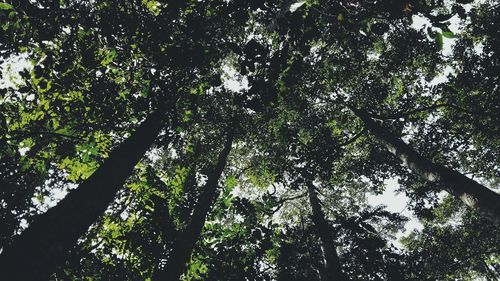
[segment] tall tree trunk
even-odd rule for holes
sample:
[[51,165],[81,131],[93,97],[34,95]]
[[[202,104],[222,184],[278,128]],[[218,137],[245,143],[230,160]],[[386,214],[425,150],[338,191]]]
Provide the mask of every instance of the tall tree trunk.
[[64,262],[68,252],[77,242],[78,238],[83,235],[105,210],[131,173],[136,164],[150,147],[166,122],[167,107],[163,106],[148,117],[127,140],[118,146],[92,175],[71,192],[54,207],[36,218],[11,245],[6,248],[0,256],[0,276],[6,280],[47,280],[57,267]]
[[206,220],[207,215],[211,209],[214,202],[218,196],[218,182],[226,164],[228,155],[231,149],[234,136],[231,131],[220,153],[216,164],[208,175],[208,178],[203,190],[199,197],[197,204],[194,210],[189,223],[183,233],[178,235],[169,259],[164,269],[154,273],[153,280],[158,281],[177,281],[185,271],[194,247],[200,236],[201,232]]
[[323,212],[319,198],[318,198],[316,189],[312,182],[309,182],[307,186],[308,190],[309,200],[312,211],[312,219],[315,226],[317,234],[320,240],[324,259],[324,267],[320,272],[322,281],[344,281],[348,280],[342,271],[340,262],[334,243],[332,235],[332,230],[327,221]]
[[442,184],[448,192],[452,194],[461,200],[469,207],[479,212],[482,216],[495,223],[500,225],[500,194],[497,193],[454,170],[432,162],[421,155],[387,129],[377,123],[364,111],[350,107],[351,110],[363,121],[365,125],[375,136],[384,141],[387,148],[390,152],[400,159],[414,172],[424,179],[431,182],[438,182]]

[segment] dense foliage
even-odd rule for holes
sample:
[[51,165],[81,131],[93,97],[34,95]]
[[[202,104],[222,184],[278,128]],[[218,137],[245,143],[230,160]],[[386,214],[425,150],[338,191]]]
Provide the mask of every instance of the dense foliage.
[[[500,3],[494,1],[449,0],[299,1],[214,0],[210,1],[115,0],[95,1],[66,0],[15,0],[0,3],[0,275],[7,280],[448,280],[500,280]],[[405,213],[389,211],[396,197],[386,195],[384,205],[372,205],[371,199],[389,189],[407,199]]]

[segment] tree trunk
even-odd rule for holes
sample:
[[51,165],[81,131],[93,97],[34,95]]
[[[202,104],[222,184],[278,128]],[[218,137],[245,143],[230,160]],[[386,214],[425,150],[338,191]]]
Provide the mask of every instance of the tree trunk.
[[208,175],[208,178],[203,190],[199,197],[197,204],[194,210],[189,223],[183,233],[178,235],[169,259],[164,269],[155,272],[152,280],[159,281],[177,281],[185,271],[194,247],[200,236],[201,232],[206,220],[207,215],[211,209],[214,202],[218,196],[218,182],[226,164],[228,155],[231,149],[234,136],[231,131],[226,141],[223,149],[220,153],[216,164]]
[[332,235],[332,230],[328,224],[319,199],[315,187],[312,182],[308,182],[308,190],[309,200],[312,211],[312,219],[321,243],[324,260],[324,267],[320,272],[322,281],[344,281],[348,280],[342,271],[339,258],[335,247]]
[[433,162],[420,155],[412,148],[385,128],[376,122],[365,112],[351,107],[350,109],[363,121],[365,125],[375,136],[384,141],[387,148],[390,152],[400,159],[414,172],[424,179],[431,182],[438,182],[444,186],[447,191],[461,200],[469,207],[475,210],[487,219],[497,224],[500,224],[500,194],[497,193],[456,171]]
[[136,164],[150,147],[166,122],[167,107],[162,107],[148,117],[127,140],[118,146],[92,175],[71,192],[54,207],[36,218],[3,252],[0,256],[0,276],[6,280],[47,280],[57,267],[64,263],[68,251],[77,243],[77,239],[82,236],[106,209],[131,173]]

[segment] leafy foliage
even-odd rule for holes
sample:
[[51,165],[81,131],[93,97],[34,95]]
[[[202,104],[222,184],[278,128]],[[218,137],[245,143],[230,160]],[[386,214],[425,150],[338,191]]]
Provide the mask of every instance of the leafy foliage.
[[[94,222],[53,274],[51,280],[152,280],[172,259],[174,249],[194,221],[195,210],[203,204],[207,180],[216,168],[228,129],[235,138],[223,175],[217,181],[217,200],[205,209],[203,227],[181,280],[325,280],[328,247],[333,248],[340,263],[339,271],[349,280],[489,280],[500,277],[499,227],[462,206],[455,197],[442,195],[446,183],[426,181],[408,169],[351,109],[359,108],[426,159],[464,174],[497,192],[500,178],[499,23],[499,1],[291,1],[218,0],[212,1],[76,1],[19,1],[0,2],[0,82],[0,256],[39,216],[91,176],[155,109],[168,104],[171,109],[164,115],[166,125],[98,221]],[[386,190],[388,179],[398,179],[399,191],[406,195],[411,218],[386,210],[384,206],[371,206],[369,198]],[[311,185],[316,189],[325,229],[319,231],[312,200],[307,200]],[[398,241],[408,219],[423,225]]]

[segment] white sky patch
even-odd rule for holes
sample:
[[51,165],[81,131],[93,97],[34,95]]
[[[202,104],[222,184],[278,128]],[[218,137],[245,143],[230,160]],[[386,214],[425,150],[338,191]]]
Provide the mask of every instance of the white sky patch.
[[70,190],[76,189],[78,185],[73,183],[66,183],[64,189],[57,189],[53,190],[50,197],[51,197],[51,200],[47,200],[47,209],[50,208],[54,207],[58,203],[67,195]]
[[289,11],[293,13],[294,12],[304,4],[305,4],[306,1],[300,1],[298,2],[297,2],[291,5]]
[[452,75],[456,73],[455,72],[454,69],[450,66],[446,66],[443,70],[441,74],[432,79],[429,83],[429,85],[434,86],[444,83],[448,81],[448,75]]
[[[431,23],[427,18],[422,16],[414,15],[412,19],[413,20],[412,27],[417,30],[431,28],[435,32],[440,33],[443,31],[439,28],[433,27]],[[448,76],[454,74],[455,72],[453,68],[447,65],[443,70],[441,74],[436,77],[428,84],[434,86],[448,81]],[[454,38],[448,38],[443,36],[443,47],[441,51],[441,54],[446,57],[452,56],[453,49],[456,39]],[[456,35],[461,32],[461,19],[455,14],[448,22],[448,27],[451,32]]]
[[28,147],[20,147],[22,148],[18,148],[20,149],[18,150],[21,156],[23,156],[31,149]]
[[[161,149],[159,148],[154,148],[152,149],[146,153],[147,157],[153,162],[157,162],[157,161],[161,160]],[[173,153],[176,153],[175,149],[174,151],[173,149]]]
[[238,73],[236,69],[230,66],[226,65],[222,67],[223,71],[222,79],[224,87],[234,92],[238,92],[242,90],[242,89],[246,90],[249,89],[248,81],[246,76],[242,76]]
[[[413,22],[411,26],[416,30],[425,29],[429,27],[435,32],[441,33],[443,31],[439,28],[433,27],[431,23],[427,18],[422,16],[414,15],[412,18]],[[442,54],[445,56],[450,56],[452,53],[453,45],[456,39],[443,37],[443,45]],[[451,32],[455,34],[459,33],[460,29],[460,18],[456,15],[448,21],[449,22],[448,26]]]
[[401,192],[397,192],[400,186],[397,181],[397,178],[393,178],[385,181],[386,187],[383,193],[379,195],[367,194],[367,200],[368,204],[372,206],[382,205],[386,205],[386,210],[394,213],[398,213],[410,219],[408,221],[405,225],[405,230],[401,231],[396,234],[396,240],[392,241],[393,245],[399,248],[403,248],[403,245],[399,241],[400,238],[411,233],[412,231],[417,230],[422,230],[423,226],[413,214],[407,207],[409,199],[405,194]]
[[23,81],[18,73],[24,69],[30,69],[33,67],[28,59],[26,54],[22,54],[24,55],[14,56],[9,58],[3,62],[0,66],[0,70],[2,77],[0,80],[0,88],[5,88],[12,87],[16,88]]

